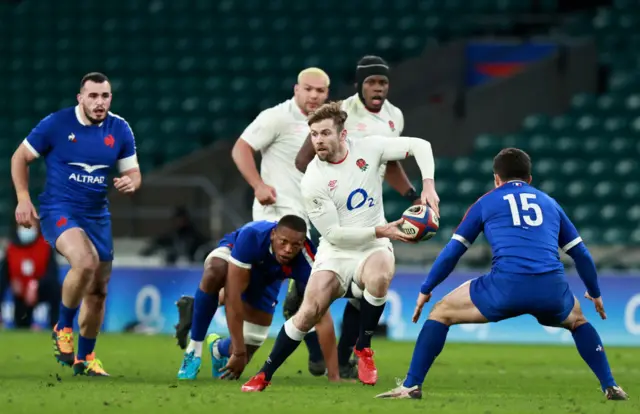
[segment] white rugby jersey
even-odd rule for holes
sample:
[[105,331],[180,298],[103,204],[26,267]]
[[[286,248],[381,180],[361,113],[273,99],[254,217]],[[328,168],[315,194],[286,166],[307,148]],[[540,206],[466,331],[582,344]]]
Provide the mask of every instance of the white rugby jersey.
[[[385,100],[379,112],[375,113],[368,110],[361,101],[357,94],[343,100],[341,106],[348,116],[345,125],[349,139],[356,139],[370,136],[399,137],[404,129],[404,119],[402,111],[387,100]],[[384,178],[387,163],[383,163],[380,168],[380,176]]]
[[434,161],[430,142],[419,138],[399,137],[390,146],[386,137],[374,136],[355,140],[347,141],[348,151],[346,158],[338,163],[322,162],[316,156],[308,166],[301,183],[302,194],[307,214],[313,224],[322,236],[320,246],[328,244],[342,250],[367,250],[376,240],[375,227],[386,224],[382,211],[382,181],[378,173],[380,166],[387,161],[405,159],[409,154],[414,156],[424,179],[434,178]]
[[255,150],[261,152],[262,157],[260,169],[261,177],[265,183],[275,188],[276,192],[276,202],[274,206],[263,206],[254,198],[254,208],[276,208],[282,207],[296,211],[305,212],[300,193],[300,183],[303,174],[295,168],[295,159],[310,130],[307,123],[307,117],[297,105],[294,100],[291,99],[262,111],[240,136],[245,141]]

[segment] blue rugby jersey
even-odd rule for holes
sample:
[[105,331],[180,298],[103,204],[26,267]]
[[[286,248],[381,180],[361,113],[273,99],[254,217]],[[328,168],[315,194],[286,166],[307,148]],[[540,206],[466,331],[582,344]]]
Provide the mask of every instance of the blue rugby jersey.
[[63,109],[44,118],[31,132],[23,142],[28,149],[37,157],[43,156],[46,164],[46,181],[43,193],[39,197],[40,209],[63,208],[82,214],[95,215],[108,215],[108,203],[107,196],[109,185],[108,176],[115,166],[122,172],[138,167],[134,135],[128,123],[122,118],[110,112],[102,123],[95,125],[85,125],[80,116],[80,108],[77,106]]

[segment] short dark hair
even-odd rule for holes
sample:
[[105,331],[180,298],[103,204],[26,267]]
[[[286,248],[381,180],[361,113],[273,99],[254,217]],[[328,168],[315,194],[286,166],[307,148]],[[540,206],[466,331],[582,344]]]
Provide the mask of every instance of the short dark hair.
[[91,81],[97,83],[109,82],[109,80],[107,76],[102,73],[98,72],[92,72],[87,74],[82,78],[80,86],[80,90],[89,81]]
[[278,221],[277,228],[286,227],[294,231],[306,234],[307,232],[307,225],[304,219],[296,215],[285,215]]
[[358,62],[357,65],[360,66],[379,64],[383,65],[388,66],[388,63],[381,57],[373,55],[365,55],[367,56],[363,56]]
[[495,157],[493,163],[493,171],[502,181],[517,180],[521,180],[528,181],[531,176],[532,164],[531,159],[527,153],[522,150],[515,148],[504,148]]

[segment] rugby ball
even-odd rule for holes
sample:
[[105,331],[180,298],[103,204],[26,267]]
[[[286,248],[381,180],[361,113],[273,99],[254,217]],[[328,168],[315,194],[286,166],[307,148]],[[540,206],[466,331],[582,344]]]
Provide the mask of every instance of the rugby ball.
[[415,240],[420,241],[430,240],[437,232],[439,228],[439,219],[431,208],[425,205],[414,205],[405,210],[402,216],[404,221],[400,226],[401,231]]

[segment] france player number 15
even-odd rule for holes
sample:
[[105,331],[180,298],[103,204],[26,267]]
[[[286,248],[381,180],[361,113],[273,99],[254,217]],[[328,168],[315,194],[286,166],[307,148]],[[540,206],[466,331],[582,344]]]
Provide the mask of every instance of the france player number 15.
[[[533,210],[534,220],[530,214],[523,214],[522,218],[527,225],[532,226],[540,226],[543,222],[543,217],[540,205],[527,201],[531,199],[536,199],[536,195],[529,193],[519,193],[522,210],[527,211]],[[514,194],[508,194],[502,197],[503,199],[508,201],[514,226],[521,226],[521,215]]]

